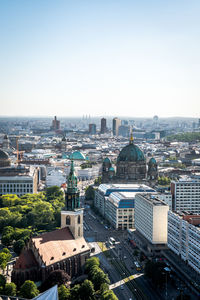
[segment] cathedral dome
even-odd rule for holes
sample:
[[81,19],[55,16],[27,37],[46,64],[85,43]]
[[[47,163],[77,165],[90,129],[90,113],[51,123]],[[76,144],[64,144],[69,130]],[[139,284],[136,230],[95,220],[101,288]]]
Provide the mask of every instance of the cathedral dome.
[[130,144],[124,147],[120,152],[117,159],[117,162],[124,161],[128,162],[132,162],[145,161],[145,158],[143,152],[134,144],[130,142]]

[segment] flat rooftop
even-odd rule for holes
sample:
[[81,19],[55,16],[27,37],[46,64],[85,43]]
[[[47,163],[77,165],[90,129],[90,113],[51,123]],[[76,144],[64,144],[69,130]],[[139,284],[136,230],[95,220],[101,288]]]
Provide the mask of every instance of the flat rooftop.
[[157,195],[149,193],[150,194],[146,193],[142,193],[141,195],[144,199],[148,201],[155,206],[168,206],[165,202],[159,199]]
[[133,193],[139,192],[141,193],[146,191],[149,192],[155,192],[155,190],[148,186],[143,184],[101,184],[98,189],[101,192],[106,196],[108,196],[113,192],[126,192],[130,193],[131,192],[135,192]]

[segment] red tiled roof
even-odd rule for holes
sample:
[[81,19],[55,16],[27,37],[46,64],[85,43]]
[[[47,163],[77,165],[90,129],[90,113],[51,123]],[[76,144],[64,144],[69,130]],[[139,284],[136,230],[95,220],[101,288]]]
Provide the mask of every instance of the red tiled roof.
[[35,245],[46,266],[50,265],[70,257],[89,250],[90,249],[88,245],[83,237],[80,238],[75,240],[70,231],[67,227],[61,229],[46,233],[36,237],[32,238],[32,241]]
[[38,264],[36,260],[32,251],[30,250],[26,250],[26,249],[22,251],[19,257],[16,261],[16,263],[14,267],[14,269],[28,269],[34,267],[38,267]]

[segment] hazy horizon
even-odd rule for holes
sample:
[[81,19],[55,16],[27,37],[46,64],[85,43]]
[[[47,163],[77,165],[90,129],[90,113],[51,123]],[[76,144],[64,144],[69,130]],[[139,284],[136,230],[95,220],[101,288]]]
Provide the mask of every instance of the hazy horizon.
[[157,114],[159,118],[180,117],[199,118],[200,112],[200,31],[200,2],[196,0],[187,1],[171,0],[165,2],[156,0],[145,0],[139,1],[123,0],[81,1],[22,0],[18,1],[0,1],[0,37],[1,41],[0,54],[0,116],[46,116],[75,117],[89,114],[93,117],[105,117],[114,116],[134,118],[151,118]]

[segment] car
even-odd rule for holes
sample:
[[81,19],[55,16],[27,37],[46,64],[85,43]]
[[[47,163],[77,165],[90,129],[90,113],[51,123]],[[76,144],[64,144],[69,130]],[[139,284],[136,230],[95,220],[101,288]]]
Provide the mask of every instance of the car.
[[122,284],[120,287],[121,290],[124,290],[124,286]]
[[124,256],[124,259],[127,259],[127,256]]

